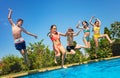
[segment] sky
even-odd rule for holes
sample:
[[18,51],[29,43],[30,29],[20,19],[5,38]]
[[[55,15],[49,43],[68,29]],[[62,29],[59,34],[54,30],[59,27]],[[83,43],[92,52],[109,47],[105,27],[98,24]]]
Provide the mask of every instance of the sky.
[[[120,21],[120,4],[119,6],[120,0],[0,0],[0,58],[4,57],[11,54],[16,55],[21,57],[20,53],[16,50],[14,46],[14,42],[11,29],[11,25],[9,23],[7,18],[8,14],[8,8],[11,8],[13,11],[12,18],[15,24],[17,20],[17,19],[21,18],[24,20],[23,27],[24,28],[28,31],[34,34],[38,35],[38,39],[35,39],[35,38],[24,33],[22,33],[22,35],[26,42],[26,44],[28,47],[30,42],[31,43],[37,42],[43,39],[44,39],[43,44],[44,44],[50,48],[52,51],[52,43],[50,39],[47,35],[50,29],[50,27],[52,24],[56,24],[57,26],[57,31],[60,32],[65,33],[69,27],[73,28],[76,33],[77,31],[76,26],[79,20],[83,21],[84,20],[88,21],[89,23],[89,19],[93,16],[100,19],[102,23],[101,26],[101,33],[104,33],[103,29],[106,27],[110,28],[110,24],[115,22],[116,21]],[[83,32],[81,32],[78,36],[73,39],[79,44],[84,45],[83,40],[82,42]],[[65,48],[67,44],[66,39],[65,37],[61,37],[61,43],[62,43]],[[92,25],[91,28],[91,37],[93,34],[92,29]]]

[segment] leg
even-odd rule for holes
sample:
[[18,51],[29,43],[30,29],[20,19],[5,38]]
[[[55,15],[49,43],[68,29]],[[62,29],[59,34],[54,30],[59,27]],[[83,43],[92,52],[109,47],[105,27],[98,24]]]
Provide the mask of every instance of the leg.
[[75,46],[67,46],[66,48],[68,52],[65,54],[75,54],[74,47]]
[[24,62],[27,64],[29,64],[28,56],[27,53],[25,41],[18,44],[15,44],[16,49],[19,50],[24,59]]
[[94,38],[94,41],[97,48],[98,46],[98,38]]
[[80,45],[76,45],[75,49],[87,48],[86,46]]
[[65,58],[66,52],[63,46],[61,44],[60,49],[61,53],[62,51],[62,62],[61,67],[66,68],[64,65]]
[[[98,38],[95,38],[94,36],[94,41],[96,46],[95,51],[96,52],[98,51]],[[97,54],[95,53],[94,55],[96,59],[97,58]]]
[[85,45],[86,46],[78,45],[74,48],[76,49],[85,48],[88,48],[88,46],[86,38],[84,36],[83,41]]
[[84,45],[85,43],[85,48],[88,48],[88,44],[85,36],[83,39]]
[[71,49],[70,54],[75,54],[75,53],[74,49]]
[[67,54],[75,54],[76,53],[72,48],[71,51],[66,53]]
[[56,47],[54,48],[55,56],[54,62],[57,64],[57,58],[61,57],[60,56],[60,52],[58,48]]
[[91,41],[87,42],[88,48],[90,48],[91,47],[90,42]]
[[112,41],[107,34],[101,34],[100,37],[106,37],[109,42],[112,43]]
[[27,65],[29,62],[27,52],[27,51],[22,49],[20,52],[22,55],[24,59],[24,61]]

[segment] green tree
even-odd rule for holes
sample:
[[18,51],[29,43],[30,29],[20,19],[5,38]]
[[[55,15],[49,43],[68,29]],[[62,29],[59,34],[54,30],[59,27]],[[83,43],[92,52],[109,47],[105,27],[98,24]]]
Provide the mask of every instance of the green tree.
[[46,47],[43,43],[43,40],[39,41],[41,42],[37,42],[33,44],[30,43],[28,47],[27,46],[27,50],[28,52],[31,65],[30,69],[35,69],[42,68],[50,66],[54,65],[53,64],[53,60],[54,58],[53,51],[50,51],[47,45]]
[[120,55],[120,48],[119,50],[120,44],[120,22],[117,21],[117,22],[112,23],[111,25],[110,32],[111,30],[111,35],[113,39],[116,39],[112,46],[112,51],[114,56]]
[[110,29],[112,38],[120,38],[120,22],[116,21],[118,22],[115,22],[111,24],[111,28]]
[[105,27],[104,30],[104,34],[108,34],[108,35],[111,39],[111,33],[110,29],[107,28],[109,27]]
[[120,39],[116,39],[112,46],[112,48],[113,56],[117,56],[120,55]]
[[19,72],[23,70],[24,70],[25,66],[23,64],[23,59],[22,59],[17,56],[12,55],[8,55],[8,56],[2,58],[2,65],[3,63],[2,68],[2,74],[6,74]]

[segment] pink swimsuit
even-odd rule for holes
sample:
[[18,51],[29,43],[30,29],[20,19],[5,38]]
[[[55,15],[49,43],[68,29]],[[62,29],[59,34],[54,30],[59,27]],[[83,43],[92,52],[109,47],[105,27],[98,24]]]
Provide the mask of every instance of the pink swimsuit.
[[[57,34],[52,34],[52,36],[50,37],[52,41],[60,40],[60,36],[58,32]],[[53,49],[56,50],[60,50],[61,43],[57,45],[54,45],[53,43]]]

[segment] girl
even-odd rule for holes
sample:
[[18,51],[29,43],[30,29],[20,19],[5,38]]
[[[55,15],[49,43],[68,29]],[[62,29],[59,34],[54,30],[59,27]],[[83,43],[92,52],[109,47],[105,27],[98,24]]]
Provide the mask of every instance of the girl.
[[113,42],[109,37],[107,34],[100,34],[100,30],[101,22],[98,18],[95,20],[95,23],[92,23],[92,21],[94,17],[93,15],[90,20],[90,24],[93,26],[94,32],[94,39],[96,47],[98,47],[98,39],[104,37],[106,37],[109,42],[112,43]]
[[56,60],[59,56],[60,58],[60,52],[62,52],[62,62],[61,66],[62,68],[66,68],[64,65],[64,63],[66,52],[63,46],[60,41],[60,36],[65,36],[65,35],[59,32],[57,32],[57,28],[56,25],[52,25],[50,29],[50,33],[48,34],[53,43],[53,47],[55,54],[55,60],[54,60],[56,64],[57,62],[57,60]]
[[84,33],[83,41],[85,45],[85,48],[90,48],[90,36],[89,38],[90,34],[90,31],[88,22],[84,21],[82,22],[82,26],[84,27],[80,27],[80,20],[76,28],[82,29]]

